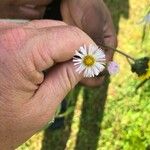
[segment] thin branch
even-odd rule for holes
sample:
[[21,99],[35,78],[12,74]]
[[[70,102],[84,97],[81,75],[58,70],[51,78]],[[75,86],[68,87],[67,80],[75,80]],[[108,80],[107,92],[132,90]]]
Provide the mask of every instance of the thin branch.
[[140,83],[136,88],[135,91],[137,92],[138,89],[148,81],[148,79],[146,79]]
[[126,57],[127,60],[130,65],[132,65],[132,64],[129,59],[129,58]]
[[106,48],[111,49],[115,51],[124,56],[133,61],[135,61],[135,59],[122,51],[119,50],[111,47],[110,46],[102,45],[100,45]]

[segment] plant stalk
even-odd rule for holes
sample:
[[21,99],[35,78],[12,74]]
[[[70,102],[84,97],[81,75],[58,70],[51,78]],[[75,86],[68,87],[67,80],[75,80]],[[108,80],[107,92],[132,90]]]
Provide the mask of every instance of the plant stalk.
[[122,51],[119,50],[111,47],[110,46],[102,45],[103,47],[114,50],[115,51],[122,55],[135,62],[135,59]]

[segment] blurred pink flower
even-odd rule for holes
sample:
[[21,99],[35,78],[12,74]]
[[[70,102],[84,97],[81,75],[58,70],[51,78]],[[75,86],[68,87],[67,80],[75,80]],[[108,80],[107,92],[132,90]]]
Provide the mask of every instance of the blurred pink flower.
[[110,75],[116,75],[114,74],[118,73],[119,69],[119,66],[116,62],[113,61],[109,62],[109,63],[107,68]]

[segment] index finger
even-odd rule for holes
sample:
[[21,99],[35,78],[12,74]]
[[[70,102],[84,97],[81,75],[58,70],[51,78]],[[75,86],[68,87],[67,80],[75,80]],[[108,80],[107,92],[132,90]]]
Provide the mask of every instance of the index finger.
[[39,34],[28,41],[27,49],[29,49],[29,51],[25,51],[27,54],[29,59],[30,56],[33,59],[35,67],[38,71],[43,71],[51,67],[56,63],[64,62],[70,60],[74,55],[76,50],[78,50],[80,46],[84,45],[84,44],[88,45],[91,44],[95,44],[93,40],[86,34],[81,30],[75,27],[69,26],[59,26],[55,27],[42,29],[39,33],[41,34]]

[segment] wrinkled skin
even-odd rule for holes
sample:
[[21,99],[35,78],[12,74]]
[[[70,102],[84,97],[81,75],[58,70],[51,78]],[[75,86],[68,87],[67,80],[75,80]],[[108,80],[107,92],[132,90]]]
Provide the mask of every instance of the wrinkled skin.
[[[62,4],[62,13],[63,19],[65,22],[78,27],[88,34],[98,45],[103,44],[110,45],[108,46],[116,47],[116,36],[113,25],[111,17],[109,12],[105,4],[102,0],[76,0],[64,0]],[[98,77],[96,78],[88,79],[84,79],[80,82],[83,83],[84,85],[91,86],[98,86],[102,84],[103,82],[104,77]],[[108,50],[106,53],[107,61],[108,61],[112,60],[113,56],[113,52],[112,50]]]
[[[110,13],[109,13],[108,9],[103,1],[104,0],[62,0],[61,7],[61,12],[63,19],[63,21],[67,23],[68,24],[73,25],[78,27],[88,34],[98,45],[103,44],[105,44],[114,47],[116,46],[116,36],[113,25]],[[48,4],[53,1],[51,0],[8,0],[6,1],[1,1],[0,3],[0,7],[2,11],[0,15],[1,18],[18,18],[31,19],[35,19],[42,18],[47,5]],[[98,86],[102,84],[103,82],[104,77],[97,77],[99,78],[88,79],[84,79],[80,82],[84,84],[84,85],[91,86]],[[108,61],[112,60],[113,55],[113,51],[109,49],[106,53]]]
[[[51,120],[57,108],[61,101],[72,88],[82,79],[82,75],[77,74],[74,70],[72,63],[70,60],[74,55],[74,51],[84,44],[106,43],[107,45],[116,46],[116,39],[110,15],[105,5],[102,0],[78,0],[63,0],[61,6],[61,11],[64,22],[48,20],[42,21],[42,20],[19,24],[7,22],[0,22],[0,81],[1,79],[0,89],[0,147],[6,150],[15,148],[29,138],[35,133],[45,126],[45,124]],[[37,19],[42,18],[47,4],[51,2],[47,0],[1,0],[0,5],[1,11],[0,18],[14,18]],[[83,79],[82,83],[92,86],[96,86],[101,84],[103,78],[96,78],[94,79]],[[113,51],[107,51],[107,61],[111,60],[113,55]],[[43,72],[48,69],[49,70],[46,76]],[[74,27],[67,25],[68,24],[73,25]]]

